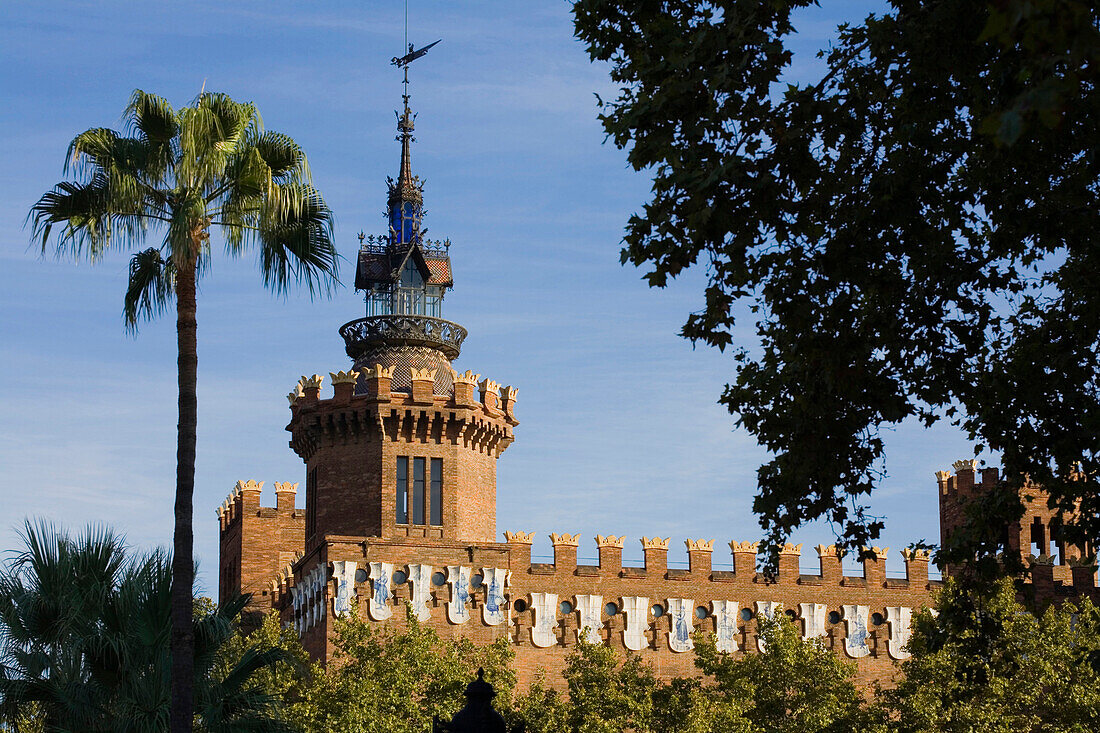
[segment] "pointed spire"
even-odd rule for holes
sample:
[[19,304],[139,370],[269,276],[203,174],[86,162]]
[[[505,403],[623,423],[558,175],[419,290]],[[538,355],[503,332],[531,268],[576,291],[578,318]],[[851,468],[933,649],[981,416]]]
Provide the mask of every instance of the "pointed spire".
[[412,202],[418,205],[422,204],[422,185],[418,178],[412,174],[411,165],[411,142],[415,140],[413,134],[416,115],[411,110],[409,106],[408,81],[408,70],[407,65],[403,68],[405,76],[404,80],[405,90],[402,96],[404,105],[403,113],[398,116],[398,135],[396,139],[401,142],[401,158],[399,174],[396,182],[390,181],[389,203],[402,202]]

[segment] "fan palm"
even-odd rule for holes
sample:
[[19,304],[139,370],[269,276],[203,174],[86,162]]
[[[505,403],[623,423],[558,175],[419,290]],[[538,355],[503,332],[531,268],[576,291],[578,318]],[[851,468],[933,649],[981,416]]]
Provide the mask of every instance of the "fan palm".
[[[293,281],[307,286],[311,294],[335,285],[339,259],[332,241],[332,215],[319,192],[312,187],[305,154],[288,136],[265,130],[253,104],[236,102],[224,94],[202,93],[188,106],[177,111],[163,98],[136,90],[125,112],[126,134],[98,127],[79,134],[70,144],[64,172],[72,171],[76,180],[60,182],[37,201],[29,213],[34,239],[45,253],[54,232],[56,253],[99,261],[112,247],[141,250],[132,255],[123,311],[127,329],[166,310],[174,298],[177,318],[179,409],[172,594],[172,731],[191,731],[193,648],[191,620],[193,538],[192,520],[197,414],[196,280],[209,265],[211,229],[219,230],[231,257],[256,248],[264,285],[282,293]],[[159,246],[140,249],[150,231],[161,237]]]
[[[169,636],[172,576],[171,564],[164,552],[130,557],[120,539],[109,531],[91,529],[75,539],[46,526],[27,526],[24,535],[27,548],[0,578],[0,721],[17,722],[30,710],[37,730],[101,733],[162,733],[169,728],[170,672]],[[201,730],[211,733],[242,731],[281,733],[286,731],[274,700],[255,684],[254,676],[260,669],[291,660],[279,649],[252,647],[227,662],[220,653],[236,631],[234,621],[248,599],[241,595],[213,610],[195,614],[192,621],[195,639],[194,716]]]

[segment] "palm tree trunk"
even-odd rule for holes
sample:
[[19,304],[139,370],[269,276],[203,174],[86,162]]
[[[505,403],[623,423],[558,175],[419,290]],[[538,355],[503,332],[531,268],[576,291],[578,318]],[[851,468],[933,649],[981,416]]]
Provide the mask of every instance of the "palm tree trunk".
[[196,271],[198,246],[190,264],[178,268],[176,280],[178,358],[178,403],[177,474],[171,596],[171,678],[170,729],[172,733],[191,733],[193,721],[193,673],[194,661],[193,608],[193,500],[197,431],[197,358]]

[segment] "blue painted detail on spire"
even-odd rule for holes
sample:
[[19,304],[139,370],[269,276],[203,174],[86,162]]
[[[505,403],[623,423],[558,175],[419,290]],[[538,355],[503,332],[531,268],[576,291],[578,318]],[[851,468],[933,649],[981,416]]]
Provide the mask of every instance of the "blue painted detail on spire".
[[406,244],[415,241],[418,237],[422,220],[422,205],[416,202],[397,199],[391,203],[389,210],[389,225],[391,229],[391,235],[394,243]]

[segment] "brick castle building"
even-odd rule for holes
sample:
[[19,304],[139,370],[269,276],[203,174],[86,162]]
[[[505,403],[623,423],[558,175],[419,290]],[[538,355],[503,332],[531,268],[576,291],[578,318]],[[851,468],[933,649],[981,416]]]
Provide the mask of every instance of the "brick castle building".
[[[508,530],[499,542],[496,526],[496,462],[515,437],[517,390],[471,372],[453,370],[467,330],[442,318],[443,295],[453,285],[448,243],[422,238],[423,190],[410,165],[413,120],[407,94],[398,126],[402,158],[397,179],[388,181],[389,234],[360,239],[355,286],[365,293],[366,316],[340,327],[352,367],[331,373],[332,392],[325,391],[322,376],[304,377],[290,394],[290,446],[305,463],[305,511],[294,508],[298,483],[275,483],[275,507],[261,505],[262,482],[240,481],[217,512],[220,524],[220,595],[250,593],[252,611],[278,611],[316,659],[328,659],[334,618],[354,610],[376,623],[405,623],[405,606],[445,636],[463,636],[483,644],[505,636],[514,645],[520,681],[529,681],[539,668],[555,675],[580,636],[641,654],[661,676],[693,675],[692,632],[713,633],[720,649],[740,654],[757,651],[756,617],[783,611],[797,620],[805,637],[821,637],[837,653],[856,662],[860,681],[889,680],[904,657],[912,614],[929,602],[938,581],[929,579],[927,550],[900,550],[905,577],[887,577],[888,548],[872,548],[859,576],[847,576],[835,546],[817,546],[818,573],[800,572],[802,545],[786,545],[775,578],[756,573],[756,542],[729,542],[733,571],[712,569],[713,539],[687,539],[688,569],[668,567],[669,538],[642,537],[643,567],[623,567],[624,537],[597,536],[598,565],[578,564],[579,534],[552,534],[553,563],[531,562],[532,533]],[[1083,562],[1080,550],[1059,545],[1059,529],[1040,492],[1023,521],[1008,531],[1016,548],[1033,550],[1034,588],[1046,597],[1097,596],[1095,566]],[[977,470],[975,461],[956,461],[953,472],[938,472],[942,537],[957,525],[964,501],[997,485],[997,469]],[[1057,547],[1057,564],[1051,560],[1051,543]]]

